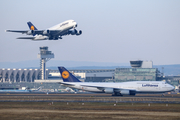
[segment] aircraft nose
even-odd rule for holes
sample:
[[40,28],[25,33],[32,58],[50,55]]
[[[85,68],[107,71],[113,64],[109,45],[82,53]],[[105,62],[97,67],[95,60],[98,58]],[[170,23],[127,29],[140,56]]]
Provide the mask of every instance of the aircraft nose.
[[77,28],[77,22],[75,22],[73,24],[75,29],[76,26]]
[[174,86],[170,85],[171,90],[173,91],[175,88]]

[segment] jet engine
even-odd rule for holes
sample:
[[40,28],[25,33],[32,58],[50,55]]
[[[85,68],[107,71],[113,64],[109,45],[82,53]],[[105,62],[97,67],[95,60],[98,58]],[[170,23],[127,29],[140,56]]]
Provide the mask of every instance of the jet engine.
[[130,95],[135,95],[136,93],[136,91],[134,90],[119,90],[121,91],[117,90],[113,92],[115,93],[111,96],[117,96]]
[[103,92],[110,94],[114,93],[114,89],[112,88],[107,88],[103,90],[105,91]]
[[130,94],[129,90],[122,90],[120,91],[121,95],[129,95]]
[[82,33],[82,31],[80,30],[75,34],[77,35],[81,35]]
[[50,33],[50,31],[48,30],[46,30],[42,32],[44,33],[42,34],[46,35]]
[[73,35],[77,34],[77,30],[75,29],[71,30],[69,30],[69,34]]
[[25,34],[29,35],[33,35],[34,34],[34,30],[30,30]]

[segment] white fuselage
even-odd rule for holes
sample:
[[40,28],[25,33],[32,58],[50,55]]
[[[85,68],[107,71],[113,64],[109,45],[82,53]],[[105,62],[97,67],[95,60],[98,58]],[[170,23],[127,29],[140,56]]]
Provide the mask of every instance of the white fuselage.
[[[59,31],[57,32],[56,32],[52,35],[56,35],[60,36],[64,35],[67,31],[73,28],[77,27],[77,23],[73,20],[68,20],[66,21],[61,23],[47,29],[45,30],[55,31]],[[49,39],[49,37],[45,35],[35,35],[35,38],[32,40],[45,40]]]
[[77,27],[77,23],[73,20],[68,20],[64,22],[63,22],[52,27],[48,28],[48,30],[59,30],[64,31],[65,30],[72,29],[74,26],[74,28]]
[[114,92],[121,92],[121,90],[125,90],[134,91],[137,93],[161,93],[170,91],[174,90],[174,88],[173,86],[162,81],[134,81],[132,82],[113,83],[98,83],[82,82],[62,82],[62,85],[65,83],[69,84],[68,87],[78,89],[85,90],[83,91],[98,92],[103,93],[104,91],[104,89],[114,89]]

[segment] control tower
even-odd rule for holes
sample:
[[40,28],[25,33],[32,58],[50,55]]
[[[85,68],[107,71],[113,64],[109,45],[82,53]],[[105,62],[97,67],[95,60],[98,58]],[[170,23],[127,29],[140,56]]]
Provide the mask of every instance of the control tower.
[[134,61],[130,61],[131,67],[134,68],[153,68],[153,62],[151,61],[144,61],[140,60],[136,60]]
[[52,58],[54,58],[54,53],[51,53],[51,51],[48,51],[48,47],[46,46],[42,46],[44,47],[40,47],[40,53],[38,54],[38,58],[40,58],[40,66],[42,73],[41,74],[41,78],[42,80],[46,79],[46,62],[50,60]]
[[139,60],[135,60],[137,61],[130,61],[131,67],[134,68],[140,68],[142,65],[143,61]]

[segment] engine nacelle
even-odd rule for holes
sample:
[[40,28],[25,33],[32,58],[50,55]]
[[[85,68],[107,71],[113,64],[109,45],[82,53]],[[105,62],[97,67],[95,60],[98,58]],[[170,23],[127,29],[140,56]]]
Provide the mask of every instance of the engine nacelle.
[[72,36],[73,35],[77,34],[77,30],[75,29],[71,30],[69,30],[69,32]]
[[82,31],[80,30],[75,34],[77,35],[81,35],[82,33]]
[[25,34],[29,35],[33,35],[34,34],[34,30],[30,30]]
[[110,94],[114,93],[114,89],[112,88],[107,88],[103,90],[105,91],[103,92]]
[[43,34],[46,35],[50,33],[50,30],[47,30],[43,31]]
[[122,90],[120,91],[121,95],[130,95],[130,91],[128,90]]

